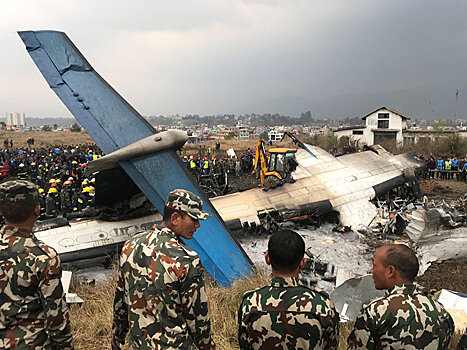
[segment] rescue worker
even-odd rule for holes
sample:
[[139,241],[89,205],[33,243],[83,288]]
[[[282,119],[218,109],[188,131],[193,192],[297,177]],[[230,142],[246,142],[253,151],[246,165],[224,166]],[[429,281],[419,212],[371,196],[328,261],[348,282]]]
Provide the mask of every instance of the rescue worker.
[[93,187],[89,185],[84,188],[83,187],[82,194],[83,195],[86,202],[86,207],[92,206],[94,203],[94,191]]
[[59,164],[55,164],[53,168],[49,170],[49,177],[56,179],[59,179],[61,177],[60,168]]
[[18,180],[28,180],[29,177],[25,166],[24,163],[20,163],[19,166],[18,173],[17,171],[17,176]]
[[429,294],[422,292],[419,286],[414,284],[414,280],[418,273],[419,266],[417,258],[411,249],[401,244],[385,245],[375,251],[373,258],[373,266],[371,271],[376,289],[387,289],[385,296],[375,299],[364,305],[357,318],[353,330],[348,339],[348,349],[448,349],[449,343],[454,330],[454,324],[452,318],[442,305],[433,299]]
[[305,249],[305,244],[302,237],[296,232],[287,229],[274,232],[268,243],[268,250],[265,254],[265,262],[272,267],[272,279],[271,284],[259,289],[245,293],[238,314],[238,337],[240,349],[338,349],[338,332],[339,318],[332,302],[325,292],[320,292],[303,285],[299,279],[299,272],[305,265],[306,261],[304,257]]
[[38,188],[28,181],[17,180],[4,182],[0,186],[0,213],[5,220],[5,224],[0,231],[0,259],[1,263],[0,272],[0,349],[73,349],[72,336],[69,319],[69,313],[60,279],[62,271],[58,255],[54,249],[35,238],[32,232],[32,228],[40,213],[40,207],[38,203]]
[[199,225],[199,220],[209,219],[210,214],[202,210],[203,203],[197,195],[185,190],[178,189],[170,192],[165,204],[162,225],[154,227],[152,231],[139,234],[125,243],[120,258],[114,304],[114,317],[112,331],[112,349],[119,349],[125,342],[126,334],[129,330],[129,348],[134,349],[191,349],[195,346],[199,349],[214,349],[215,345],[211,337],[207,300],[203,276],[203,269],[198,254],[186,246],[181,239],[191,239]]
[[88,207],[89,203],[87,194],[88,190],[88,186],[84,188],[79,190],[77,194],[76,202],[74,206],[73,211],[81,211],[87,207]]
[[190,155],[189,168],[192,172],[194,172],[196,168],[196,164],[194,160],[194,158],[195,157],[191,156]]
[[203,174],[205,175],[209,174],[210,169],[209,162],[208,158],[206,157],[205,156],[203,163]]
[[452,165],[451,159],[448,157],[449,158],[445,161],[444,168],[447,171],[444,178],[451,179],[452,179],[452,175],[453,175],[451,171]]
[[43,188],[39,187],[38,189],[39,195],[40,214],[41,217],[46,212],[45,199],[45,192]]
[[48,191],[45,199],[46,215],[50,217],[55,217],[57,214],[59,206],[59,194],[56,187],[56,183],[52,183],[52,184]]
[[36,162],[32,162],[30,165],[29,173],[32,180],[37,178],[38,175],[39,177],[39,174]]

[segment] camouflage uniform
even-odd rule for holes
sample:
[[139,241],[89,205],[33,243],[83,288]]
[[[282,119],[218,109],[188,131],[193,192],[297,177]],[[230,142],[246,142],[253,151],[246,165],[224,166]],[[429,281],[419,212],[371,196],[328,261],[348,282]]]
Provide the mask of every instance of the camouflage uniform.
[[68,213],[72,212],[73,208],[71,197],[71,191],[69,191],[67,187],[65,187],[61,189],[60,194],[60,206],[62,211],[66,213]]
[[384,297],[378,298],[363,306],[348,340],[348,349],[381,349],[385,348],[398,349],[447,349],[454,330],[454,324],[452,318],[442,306],[430,296],[422,292],[417,285],[397,285],[388,289]]
[[270,285],[245,293],[238,315],[239,328],[238,333],[239,344],[241,349],[337,349],[338,343],[338,324],[339,320],[333,304],[326,293],[317,291],[302,285],[298,279],[290,277],[274,277]]
[[[191,349],[195,346],[201,349],[216,348],[211,338],[207,299],[204,283],[202,265],[196,252],[187,247],[170,228],[155,226],[152,232],[139,234],[125,243],[121,253],[114,306],[113,338],[116,343],[124,344],[126,334],[129,330],[129,341],[130,349]],[[194,194],[185,195],[186,191],[168,197],[166,205],[184,211],[189,215],[196,218],[206,218],[211,215],[201,210],[202,204],[200,198],[187,198]]]
[[[59,257],[55,251],[34,237],[31,231],[11,226],[4,226],[0,231],[0,349],[23,349],[27,348],[46,349],[54,348],[59,349],[72,349],[72,337],[69,320],[69,311],[65,301],[61,280],[61,269]],[[38,196],[37,187],[28,181],[9,181],[0,185],[0,201],[5,202],[34,198]],[[24,193],[24,187],[29,191],[31,193]]]

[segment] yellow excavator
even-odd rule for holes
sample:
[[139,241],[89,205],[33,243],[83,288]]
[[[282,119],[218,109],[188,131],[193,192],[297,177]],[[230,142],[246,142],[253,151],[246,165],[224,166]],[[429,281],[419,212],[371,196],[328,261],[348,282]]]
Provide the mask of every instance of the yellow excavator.
[[[256,147],[255,162],[255,166],[252,174],[257,173],[261,180],[261,185],[265,191],[276,187],[281,186],[285,183],[294,183],[295,181],[290,174],[297,168],[298,164],[295,158],[296,149],[292,148],[273,148],[269,150],[269,157],[266,156],[266,151],[264,145],[264,140],[260,139],[257,143]],[[286,131],[281,141],[286,136],[290,137],[295,144],[302,148],[316,158],[316,155],[302,142],[293,134]]]
[[295,159],[295,154],[298,149],[290,148],[275,148],[269,149],[269,157],[267,157],[263,139],[259,139],[256,146],[255,165],[252,174],[259,174],[262,188],[266,191],[276,187],[281,186],[285,183],[292,183],[296,181],[291,177],[291,173],[296,169],[298,163]]

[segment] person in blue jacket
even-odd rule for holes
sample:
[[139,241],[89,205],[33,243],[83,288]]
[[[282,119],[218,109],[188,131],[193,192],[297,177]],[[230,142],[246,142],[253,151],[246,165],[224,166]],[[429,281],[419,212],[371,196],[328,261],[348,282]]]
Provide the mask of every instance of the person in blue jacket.
[[[443,161],[442,157],[439,157],[438,161],[437,159],[436,167],[437,171],[436,178],[438,179],[440,176],[440,171],[443,170],[444,170],[444,159]],[[444,173],[443,175],[441,172],[441,178],[443,178]]]
[[458,181],[459,179],[459,172],[458,174],[459,168],[459,160],[454,156],[451,160],[451,170],[455,171],[456,177]]

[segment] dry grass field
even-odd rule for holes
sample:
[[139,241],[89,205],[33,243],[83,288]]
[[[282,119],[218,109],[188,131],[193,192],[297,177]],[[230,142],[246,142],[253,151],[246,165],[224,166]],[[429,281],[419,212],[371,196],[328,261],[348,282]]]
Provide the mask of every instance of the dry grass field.
[[46,132],[28,132],[6,131],[0,131],[0,148],[3,148],[3,142],[5,139],[12,140],[14,148],[18,148],[27,147],[27,139],[32,138],[35,140],[34,147],[40,148],[41,147],[45,147],[45,148],[57,145],[70,145],[91,144],[95,144],[87,132],[54,131]]
[[[71,312],[71,321],[75,348],[86,350],[110,349],[112,317],[113,298],[115,287],[115,280],[94,286],[80,285],[73,285],[71,289],[86,301],[81,307],[73,306]],[[212,325],[213,337],[218,349],[225,350],[238,349],[237,334],[237,313],[242,297],[245,292],[265,285],[269,283],[268,277],[262,274],[258,275],[238,282],[230,288],[223,288],[211,285],[207,286],[209,309]],[[340,324],[339,350],[347,349],[346,340],[354,324],[350,322]],[[462,333],[457,332],[452,339],[450,349],[455,349]]]

